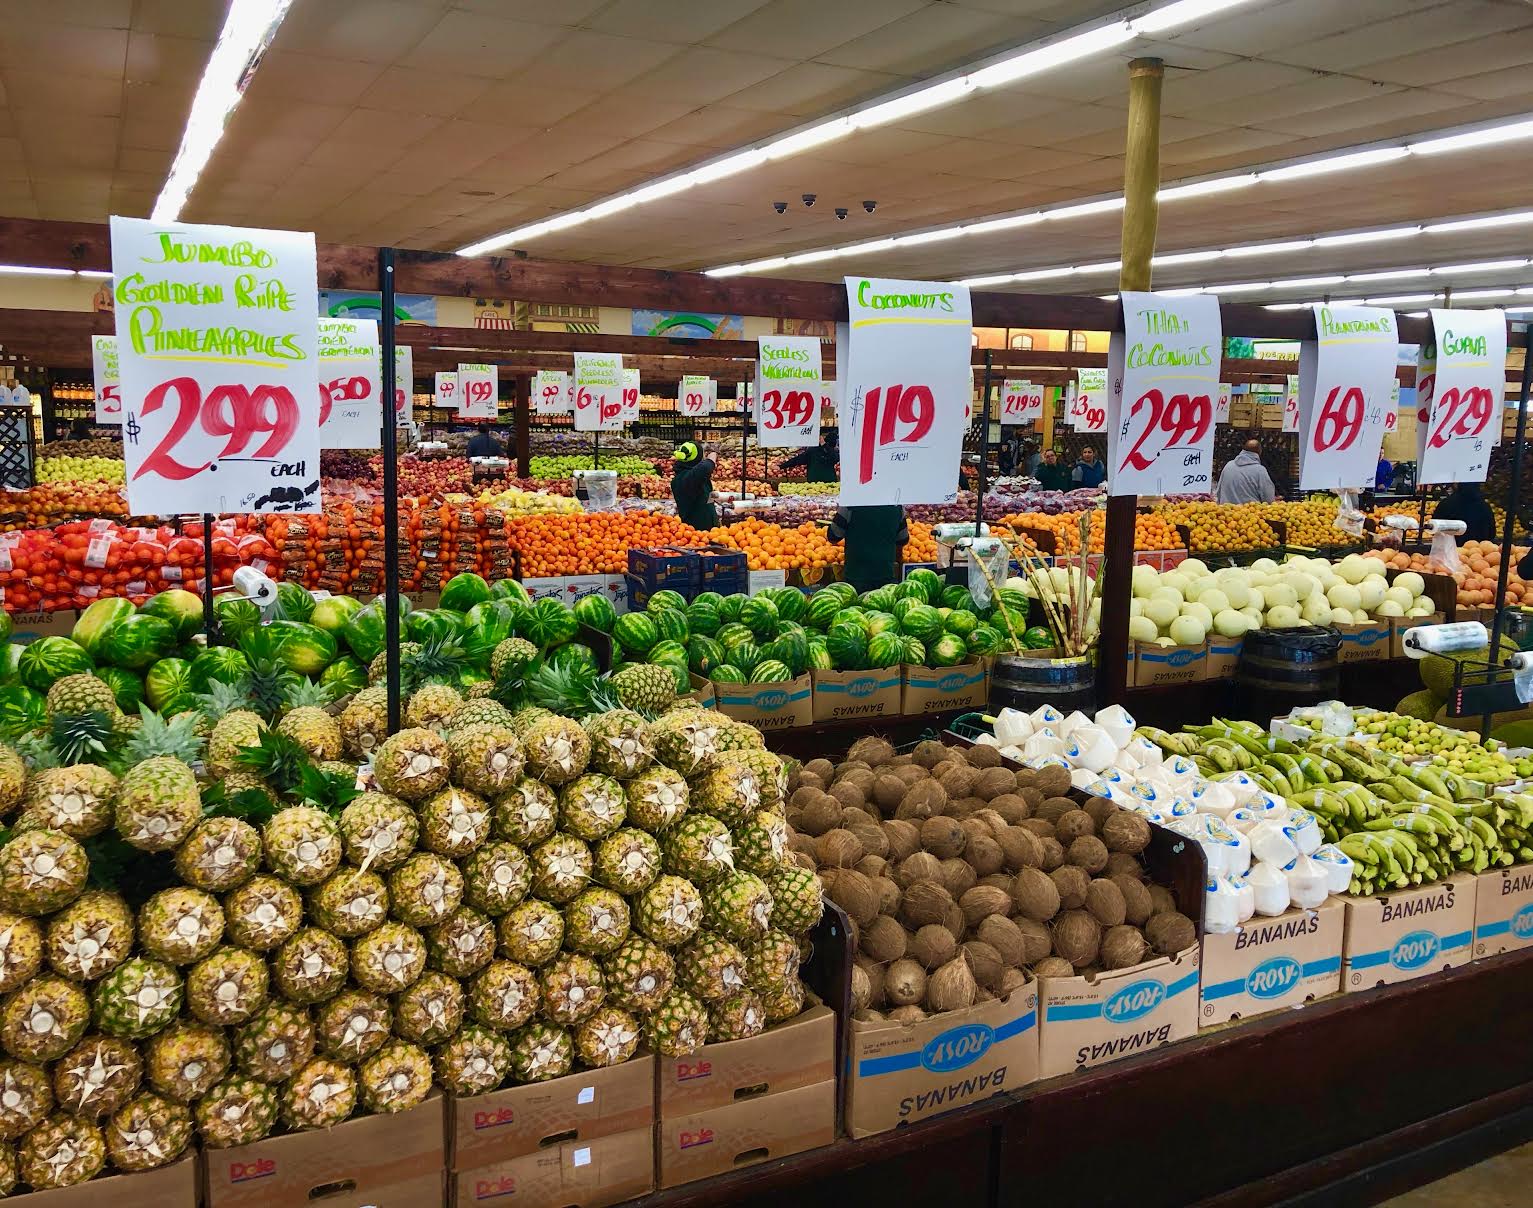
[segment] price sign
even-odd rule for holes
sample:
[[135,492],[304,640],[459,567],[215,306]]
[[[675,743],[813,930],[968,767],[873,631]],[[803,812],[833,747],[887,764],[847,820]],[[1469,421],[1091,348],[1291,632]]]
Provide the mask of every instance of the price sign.
[[1495,431],[1502,423],[1505,392],[1506,330],[1503,310],[1469,311],[1432,309],[1431,314],[1434,330],[1435,362],[1430,399],[1423,405],[1419,481],[1425,483],[1484,481]]
[[1152,293],[1127,292],[1121,295],[1126,331],[1113,336],[1109,353],[1108,491],[1115,495],[1158,494],[1209,490],[1212,479],[1214,412],[1222,345],[1222,333],[1217,299],[1207,296],[1169,297]]
[[1108,369],[1077,369],[1077,381],[1068,409],[1068,415],[1072,428],[1078,431],[1101,432],[1106,430],[1107,415],[1106,408],[1108,385]]
[[1000,425],[1019,425],[1034,422],[1041,417],[1043,402],[1043,389],[1028,381],[1008,380],[1003,383],[1000,416]]
[[112,262],[129,512],[133,514],[311,512],[320,510],[318,296],[313,234],[112,217]]
[[1218,394],[1215,405],[1215,425],[1227,424],[1229,420],[1233,391],[1231,383],[1218,383]]
[[459,384],[456,372],[440,371],[435,374],[434,393],[434,402],[437,407],[456,409],[459,395]]
[[1283,398],[1283,409],[1281,430],[1285,432],[1297,432],[1299,428],[1299,392],[1297,375],[1288,375],[1286,389]]
[[381,442],[381,363],[377,323],[373,320],[322,318],[318,325],[320,421],[320,448],[357,449],[377,449]]
[[715,384],[711,379],[703,375],[684,375],[678,387],[678,413],[686,418],[698,418],[711,413],[710,386]]
[[532,385],[532,399],[535,413],[541,415],[567,414],[573,406],[569,388],[570,374],[558,371],[540,370],[534,377]]
[[849,330],[846,372],[841,378],[839,406],[842,467],[840,498],[844,506],[945,503],[955,500],[971,378],[972,323],[969,290],[960,284],[848,277]]
[[1398,424],[1400,396],[1400,384],[1397,378],[1391,381],[1391,389],[1390,402],[1385,417],[1385,435],[1393,434],[1397,430]]
[[122,403],[120,387],[117,342],[116,337],[109,335],[92,335],[92,358],[96,424],[122,425]]
[[621,429],[622,394],[625,383],[621,355],[606,353],[575,353],[574,359],[573,389],[574,393],[574,430],[589,432],[614,431]]
[[458,413],[460,417],[471,419],[496,419],[498,415],[498,368],[493,365],[460,363],[458,367]]
[[757,376],[757,434],[759,446],[769,448],[802,447],[819,444],[822,396],[820,341],[815,337],[773,335],[759,337]]
[[395,343],[395,418],[396,426],[413,424],[413,346]]
[[620,426],[635,422],[639,419],[640,377],[640,371],[636,368],[623,368],[622,408],[619,418]]
[[1390,401],[1398,347],[1398,336],[1393,311],[1375,307],[1318,305],[1315,310],[1316,340],[1302,343],[1300,358],[1300,489],[1305,490],[1332,490],[1362,487],[1374,481],[1388,415],[1393,409]]

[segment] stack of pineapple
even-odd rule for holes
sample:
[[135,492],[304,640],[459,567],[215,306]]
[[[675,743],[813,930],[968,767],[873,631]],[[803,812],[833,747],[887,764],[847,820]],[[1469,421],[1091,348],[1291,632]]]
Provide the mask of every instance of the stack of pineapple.
[[664,1055],[683,1055],[709,1040],[746,1037],[801,1010],[804,936],[821,915],[820,882],[787,852],[784,766],[752,728],[675,700],[670,673],[636,665],[593,685],[548,666],[527,677],[529,658],[513,638],[496,658],[512,704],[438,683],[420,685],[407,700],[407,728],[388,737],[382,687],[365,688],[338,714],[291,692],[273,709],[272,684],[243,686],[266,705],[247,708],[220,684],[197,716],[124,718],[92,675],[66,676],[50,691],[51,732],[0,749],[0,815],[10,822],[0,859],[0,1192],[76,1185],[106,1169],[145,1170],[177,1160],[197,1136],[209,1148],[251,1143],[278,1129],[325,1128],[360,1112],[395,1112],[420,1104],[435,1085],[464,1096],[629,1060],[641,1045]]

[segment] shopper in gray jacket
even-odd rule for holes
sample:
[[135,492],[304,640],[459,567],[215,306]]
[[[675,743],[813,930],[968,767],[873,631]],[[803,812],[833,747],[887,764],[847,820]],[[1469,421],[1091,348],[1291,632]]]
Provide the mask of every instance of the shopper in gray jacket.
[[1276,492],[1273,482],[1259,455],[1260,443],[1254,439],[1246,442],[1243,451],[1226,464],[1218,480],[1217,501],[1221,504],[1239,504],[1274,501]]

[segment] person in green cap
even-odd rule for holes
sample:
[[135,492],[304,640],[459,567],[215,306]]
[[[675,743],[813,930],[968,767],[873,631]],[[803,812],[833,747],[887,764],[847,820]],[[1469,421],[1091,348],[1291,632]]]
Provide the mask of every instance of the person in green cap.
[[897,505],[842,507],[830,523],[826,537],[833,543],[845,543],[844,579],[861,593],[899,580],[900,551],[910,539],[904,509]]
[[717,513],[713,503],[714,491],[712,476],[715,466],[713,458],[694,441],[686,441],[675,450],[673,457],[676,464],[672,482],[672,491],[678,518],[695,529],[705,531],[717,526]]

